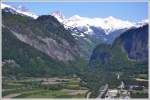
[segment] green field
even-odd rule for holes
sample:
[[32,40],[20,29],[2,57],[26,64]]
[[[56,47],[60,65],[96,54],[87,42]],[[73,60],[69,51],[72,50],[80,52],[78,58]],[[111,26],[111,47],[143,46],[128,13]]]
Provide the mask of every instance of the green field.
[[[86,87],[82,87],[80,84],[80,80],[79,80],[76,78],[71,78],[67,80],[65,78],[64,80],[62,79],[60,80],[56,78],[50,78],[46,80],[45,78],[42,80],[38,80],[33,78],[29,79],[31,78],[22,80],[9,81],[5,81],[2,86],[2,94],[3,98],[7,97],[8,98],[85,98],[88,90]],[[14,95],[17,94],[17,96],[11,96]]]
[[24,93],[21,95],[14,98],[84,98],[85,96],[85,94],[83,94],[71,95],[66,92],[64,92],[60,90],[39,90],[35,91],[32,91]]

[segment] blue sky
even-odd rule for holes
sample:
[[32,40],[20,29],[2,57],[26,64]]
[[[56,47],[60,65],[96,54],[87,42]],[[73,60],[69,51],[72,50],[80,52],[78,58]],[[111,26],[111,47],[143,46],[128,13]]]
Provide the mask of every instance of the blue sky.
[[38,15],[49,14],[55,11],[60,11],[64,14],[66,18],[70,17],[74,15],[78,15],[84,17],[92,17],[90,18],[97,17],[106,17],[111,16],[125,20],[133,21],[135,22],[143,20],[148,18],[148,3],[144,2],[125,2],[127,3],[119,2],[106,2],[108,3],[101,2],[91,3],[67,2],[58,3],[50,2],[14,2],[5,2],[5,4],[14,5],[12,6],[17,6],[21,5],[27,8],[33,12]]

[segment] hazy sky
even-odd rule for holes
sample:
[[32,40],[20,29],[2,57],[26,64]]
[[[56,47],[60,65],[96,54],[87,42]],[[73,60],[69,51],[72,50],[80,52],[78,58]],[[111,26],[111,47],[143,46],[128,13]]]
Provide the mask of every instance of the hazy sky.
[[45,2],[28,2],[24,3],[20,2],[12,2],[6,3],[5,1],[5,4],[14,5],[12,6],[17,6],[21,5],[25,7],[31,11],[38,15],[49,14],[55,11],[61,11],[64,15],[66,18],[70,17],[74,15],[78,15],[84,17],[89,17],[93,18],[94,17],[106,17],[111,16],[125,20],[134,21],[140,21],[148,18],[148,3],[144,2],[130,2],[126,3],[120,2],[120,3],[115,2],[111,3],[113,2],[106,3],[102,2],[92,3],[77,3],[73,2],[63,3]]

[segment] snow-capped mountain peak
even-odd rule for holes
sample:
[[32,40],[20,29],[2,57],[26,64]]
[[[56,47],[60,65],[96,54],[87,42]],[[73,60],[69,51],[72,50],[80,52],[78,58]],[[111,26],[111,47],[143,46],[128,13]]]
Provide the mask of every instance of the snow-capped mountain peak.
[[34,18],[35,20],[38,16],[32,13],[28,10],[25,8],[21,6],[17,7],[13,7],[9,5],[7,5],[3,3],[1,3],[1,9],[3,9],[7,8],[7,12],[9,8],[9,12],[12,12],[14,14],[18,14],[28,16]]
[[111,16],[110,16],[106,18],[94,18],[80,17],[79,15],[75,15],[69,18],[64,20],[63,23],[64,24],[67,26],[74,27],[85,27],[90,28],[88,27],[92,26],[103,29],[104,30],[106,35],[107,35],[116,30],[127,28],[133,27],[135,24],[136,23],[131,22],[118,19]]
[[59,22],[63,22],[63,21],[65,18],[63,14],[59,11],[56,11],[50,14],[55,17],[55,19],[56,17]]

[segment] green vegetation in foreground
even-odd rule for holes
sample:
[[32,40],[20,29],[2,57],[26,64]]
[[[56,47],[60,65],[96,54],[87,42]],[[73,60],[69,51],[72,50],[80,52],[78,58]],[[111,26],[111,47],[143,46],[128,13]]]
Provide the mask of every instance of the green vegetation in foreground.
[[[68,80],[67,81],[63,80],[56,80],[57,83],[53,84],[43,84],[43,82],[47,82],[47,80],[44,81],[40,80],[37,81],[36,78],[28,78],[30,79],[18,80],[8,81],[4,84],[3,85],[3,89],[2,96],[4,97],[8,95],[16,93],[20,93],[20,95],[12,98],[85,98],[88,90],[86,87],[82,87],[80,83],[80,79],[78,78],[68,78]],[[62,79],[61,77],[60,79]],[[82,92],[79,92],[80,91]]]

